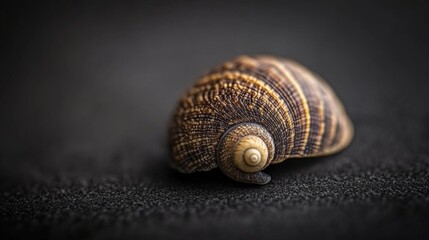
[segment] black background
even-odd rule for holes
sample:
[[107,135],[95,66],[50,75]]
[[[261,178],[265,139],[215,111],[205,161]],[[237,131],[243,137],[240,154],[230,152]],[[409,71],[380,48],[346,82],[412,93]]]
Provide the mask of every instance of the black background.
[[[423,237],[429,233],[429,86],[428,81],[429,5],[421,1],[352,2],[336,1],[312,3],[305,1],[278,2],[256,1],[123,2],[59,3],[6,1],[2,7],[2,52],[0,100],[1,181],[0,210],[2,236],[41,238],[90,238],[94,239],[136,237],[181,238],[337,238],[384,238]],[[271,54],[295,59],[321,75],[329,82],[343,101],[357,131],[352,145],[342,153],[321,159],[290,160],[266,169],[273,179],[267,186],[257,187],[239,184],[229,180],[218,171],[183,175],[167,168],[168,156],[165,144],[166,126],[178,98],[197,78],[212,67],[239,54]]]

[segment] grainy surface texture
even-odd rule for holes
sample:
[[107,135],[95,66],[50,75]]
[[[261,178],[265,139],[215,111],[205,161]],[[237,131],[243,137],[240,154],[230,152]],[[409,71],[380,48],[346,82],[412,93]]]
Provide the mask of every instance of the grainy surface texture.
[[[141,2],[103,3],[35,3],[9,2],[2,7],[3,34],[0,109],[1,113],[0,136],[0,239],[127,239],[144,238],[187,239],[201,237],[209,239],[380,239],[384,238],[423,239],[429,234],[429,110],[427,57],[429,53],[428,6],[424,1],[346,2],[310,4],[300,1],[283,3],[246,1],[240,2]],[[343,102],[355,126],[355,136],[349,148],[337,155],[322,158],[292,160],[269,166],[265,171],[273,178],[269,184],[256,187],[240,184],[228,179],[218,170],[185,175],[168,168],[169,159],[165,141],[168,121],[179,97],[206,69],[240,54],[271,54],[295,59],[316,72],[329,82]]]

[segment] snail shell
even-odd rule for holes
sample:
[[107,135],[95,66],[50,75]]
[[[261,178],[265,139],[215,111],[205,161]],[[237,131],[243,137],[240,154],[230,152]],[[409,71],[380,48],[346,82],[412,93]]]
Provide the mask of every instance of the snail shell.
[[174,114],[169,131],[169,143],[173,166],[181,172],[188,173],[199,171],[207,171],[217,167],[227,176],[239,182],[258,184],[267,184],[272,177],[261,171],[271,164],[279,163],[289,158],[298,158],[322,156],[335,153],[345,148],[351,141],[353,134],[353,126],[341,103],[328,84],[318,76],[294,61],[270,56],[241,56],[216,68],[202,78],[182,97]]

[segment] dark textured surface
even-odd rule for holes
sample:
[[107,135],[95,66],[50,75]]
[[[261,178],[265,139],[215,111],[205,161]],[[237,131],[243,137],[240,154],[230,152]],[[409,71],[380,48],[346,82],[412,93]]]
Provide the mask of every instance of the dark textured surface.
[[[428,101],[428,5],[422,1],[408,2],[312,4],[297,1],[282,4],[245,2],[239,3],[144,3],[40,4],[8,3],[2,9],[4,32],[0,110],[1,172],[0,216],[2,238],[88,238],[93,239],[147,237],[170,238],[265,238],[374,238],[422,238],[429,233],[429,115]],[[178,97],[198,76],[216,64],[240,54],[260,54],[273,54],[298,60],[326,78],[343,101],[355,125],[356,135],[351,146],[342,153],[326,158],[287,161],[266,169],[273,179],[270,184],[260,187],[242,185],[229,180],[218,171],[186,175],[179,174],[167,168],[168,158],[164,143],[166,124]]]

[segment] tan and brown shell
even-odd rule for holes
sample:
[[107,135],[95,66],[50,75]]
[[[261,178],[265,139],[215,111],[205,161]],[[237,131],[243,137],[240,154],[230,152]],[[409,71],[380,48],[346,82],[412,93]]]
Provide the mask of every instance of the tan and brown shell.
[[257,184],[267,184],[272,177],[261,171],[272,163],[280,163],[287,159],[322,156],[338,152],[350,144],[353,134],[353,126],[341,103],[329,85],[318,76],[294,61],[270,56],[241,56],[216,68],[202,78],[182,97],[174,114],[169,131],[169,142],[173,166],[182,172],[189,173],[197,171],[206,171],[219,167],[224,174],[236,181]]

